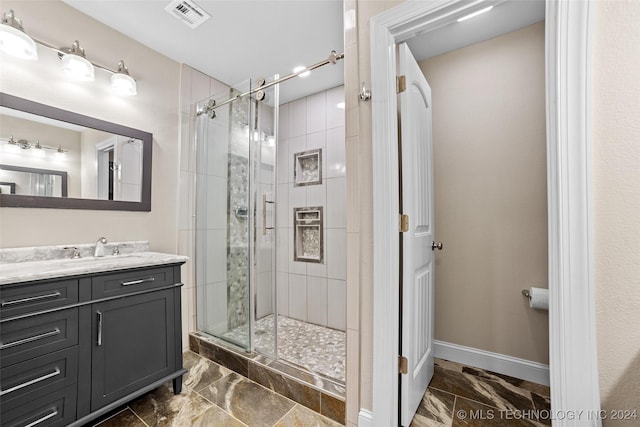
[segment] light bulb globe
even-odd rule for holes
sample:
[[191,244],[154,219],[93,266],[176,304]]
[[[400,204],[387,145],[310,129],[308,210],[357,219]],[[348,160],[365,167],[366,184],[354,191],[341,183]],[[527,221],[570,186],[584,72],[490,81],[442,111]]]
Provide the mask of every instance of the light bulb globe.
[[90,61],[79,55],[72,53],[68,53],[61,57],[62,65],[62,70],[67,74],[76,80],[81,81],[95,81],[95,73],[94,68]]
[[36,43],[26,33],[10,25],[4,23],[0,25],[0,51],[17,58],[29,60],[38,60],[38,53]]
[[114,93],[118,95],[127,96],[132,96],[137,94],[137,86],[136,81],[132,77],[127,74],[122,73],[118,72],[111,76],[111,88]]

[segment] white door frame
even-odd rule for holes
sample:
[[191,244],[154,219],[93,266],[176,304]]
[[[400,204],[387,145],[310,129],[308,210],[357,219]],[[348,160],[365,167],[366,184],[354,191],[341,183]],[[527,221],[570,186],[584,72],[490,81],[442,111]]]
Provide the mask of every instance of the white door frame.
[[[550,362],[551,406],[558,415],[584,410],[582,418],[554,420],[554,426],[584,425],[599,426],[600,420],[587,420],[587,411],[598,411],[600,406],[595,335],[592,248],[591,166],[590,69],[592,1],[547,0],[545,24],[548,210]],[[362,421],[377,426],[393,426],[397,424],[398,404],[398,339],[399,313],[398,279],[399,275],[398,200],[397,106],[395,80],[396,70],[395,44],[440,25],[443,20],[465,15],[475,8],[486,7],[486,2],[458,0],[405,1],[371,19],[371,68],[372,114],[374,246],[373,365],[373,407],[371,413],[363,411]]]
[[[108,153],[113,150],[114,154],[114,161],[116,156],[117,142],[117,136],[113,135],[103,141],[96,144],[96,198],[100,199],[101,197],[108,198],[108,177],[109,173],[108,166]],[[115,189],[115,182],[114,184],[114,191]],[[105,164],[105,157],[106,161],[106,167]]]

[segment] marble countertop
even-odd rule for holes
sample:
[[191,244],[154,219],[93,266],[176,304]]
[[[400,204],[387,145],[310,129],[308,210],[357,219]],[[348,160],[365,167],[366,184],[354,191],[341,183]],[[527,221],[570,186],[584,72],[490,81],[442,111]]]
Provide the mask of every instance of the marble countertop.
[[119,255],[108,255],[101,257],[88,256],[76,259],[67,258],[47,259],[41,259],[29,261],[0,263],[0,285],[63,277],[114,271],[139,267],[174,264],[186,262],[188,257],[180,255],[145,251],[141,252],[124,253]]

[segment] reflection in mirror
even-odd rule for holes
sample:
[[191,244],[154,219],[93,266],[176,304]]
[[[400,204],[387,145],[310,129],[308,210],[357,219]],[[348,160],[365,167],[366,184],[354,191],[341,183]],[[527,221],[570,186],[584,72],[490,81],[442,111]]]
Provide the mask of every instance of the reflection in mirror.
[[[0,199],[2,206],[25,207],[51,207],[89,209],[150,210],[151,144],[151,134],[36,103],[1,93],[2,101],[0,108]],[[47,170],[41,172],[27,170]]]
[[[32,168],[53,167],[67,174],[70,184],[68,197],[87,199],[118,200],[137,202],[141,201],[142,181],[142,141],[135,139],[73,124],[67,123],[0,106],[0,158],[3,164],[18,167]],[[55,197],[51,192],[35,192],[36,186],[29,187],[23,186],[14,194]],[[57,197],[62,197],[58,191]]]
[[53,197],[68,197],[68,174],[64,171],[50,170],[0,164],[0,194],[11,194],[32,196]]

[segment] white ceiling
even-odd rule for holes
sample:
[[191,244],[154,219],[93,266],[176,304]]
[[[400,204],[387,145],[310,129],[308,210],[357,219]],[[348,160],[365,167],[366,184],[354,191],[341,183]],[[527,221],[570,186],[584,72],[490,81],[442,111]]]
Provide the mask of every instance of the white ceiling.
[[[343,47],[342,0],[195,0],[193,1],[213,17],[194,30],[164,10],[171,0],[65,0],[69,5],[153,49],[179,62],[187,64],[229,85],[235,85],[248,79],[269,78],[276,74],[285,75],[291,73],[294,67],[311,65],[328,58],[332,49],[341,54]],[[343,60],[334,66],[325,66],[303,79],[295,79],[280,87],[282,102],[343,84]],[[124,59],[135,77],[135,59]]]
[[[343,51],[343,11],[342,0],[194,0],[197,4],[213,17],[194,30],[164,10],[171,0],[63,0],[68,4],[82,12],[176,61],[187,64],[229,85],[234,85],[250,79],[289,74],[295,66],[314,64],[327,58],[331,50]],[[452,24],[415,38],[408,43],[418,61],[524,27],[544,19],[544,0],[510,0],[499,5],[489,12],[464,22]],[[308,78],[291,80],[280,87],[281,103],[342,84],[344,72],[343,60],[336,65],[328,65],[316,70]],[[135,77],[135,60],[124,58]]]
[[543,20],[545,16],[545,0],[511,0],[500,3],[487,12],[462,22],[454,22],[449,25],[442,27],[428,33],[416,36],[407,43],[415,57],[419,61],[476,43],[490,39],[519,29]]

